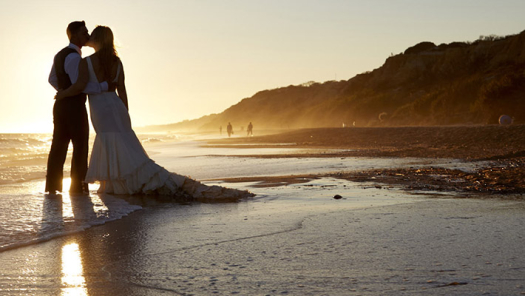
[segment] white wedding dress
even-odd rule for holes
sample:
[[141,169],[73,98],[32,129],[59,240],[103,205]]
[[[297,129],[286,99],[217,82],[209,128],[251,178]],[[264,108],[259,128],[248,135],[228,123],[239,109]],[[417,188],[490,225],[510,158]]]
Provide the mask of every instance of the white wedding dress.
[[[100,182],[99,193],[123,194],[152,194],[169,195],[178,198],[190,199],[202,201],[227,201],[236,200],[254,195],[247,191],[243,191],[216,186],[207,186],[188,177],[169,172],[149,158],[131,127],[131,123],[128,111],[116,92],[112,91],[93,95],[89,94],[89,101],[91,120],[96,133],[86,178],[87,183]],[[90,57],[88,57],[89,81],[98,83]],[[120,73],[120,63],[117,73],[116,81]]]

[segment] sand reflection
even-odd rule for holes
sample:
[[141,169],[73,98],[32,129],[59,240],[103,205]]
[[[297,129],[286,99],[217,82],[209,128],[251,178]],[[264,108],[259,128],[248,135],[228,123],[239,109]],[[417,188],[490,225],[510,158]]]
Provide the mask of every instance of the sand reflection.
[[97,218],[102,216],[107,217],[109,216],[109,209],[105,204],[103,200],[97,195],[92,195],[91,197],[91,201],[93,205],[93,211],[96,215]]
[[[72,206],[71,199],[67,190],[63,190],[65,191],[62,194],[62,209],[63,219],[67,221],[67,218],[73,218],[74,215]],[[63,188],[69,188],[71,183],[71,179],[69,178],[64,178],[63,181]]]
[[83,269],[80,251],[78,243],[70,243],[62,247],[62,252],[61,256],[62,264],[62,288],[61,295],[88,295],[86,286],[86,282],[83,273]]
[[[82,262],[82,255],[78,242],[72,242],[62,246],[61,251],[61,291],[60,295],[89,295]],[[105,215],[108,210],[104,203],[97,196],[94,203],[90,200],[94,197],[89,196],[73,197],[65,190],[61,195],[61,205],[60,218],[64,223],[73,222],[73,225],[81,225],[92,216],[94,217],[96,212],[100,212],[101,215]],[[69,188],[71,183],[71,178],[63,178],[63,188]]]

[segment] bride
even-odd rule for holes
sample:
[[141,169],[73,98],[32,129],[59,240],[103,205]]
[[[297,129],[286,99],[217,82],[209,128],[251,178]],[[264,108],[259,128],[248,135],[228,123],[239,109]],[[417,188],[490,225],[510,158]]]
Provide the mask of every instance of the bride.
[[247,191],[243,191],[216,186],[207,186],[188,177],[169,172],[149,158],[131,127],[131,122],[128,111],[128,102],[123,65],[116,52],[113,39],[113,33],[109,27],[99,26],[93,30],[88,46],[95,48],[94,54],[82,60],[79,66],[79,74],[77,82],[65,90],[59,91],[56,97],[57,100],[80,93],[88,82],[111,81],[116,85],[116,90],[88,96],[92,123],[96,134],[85,182],[93,183],[97,180],[100,184],[99,193],[125,194],[152,194],[169,195],[175,198],[189,198],[200,201],[213,200],[236,200],[254,195]]

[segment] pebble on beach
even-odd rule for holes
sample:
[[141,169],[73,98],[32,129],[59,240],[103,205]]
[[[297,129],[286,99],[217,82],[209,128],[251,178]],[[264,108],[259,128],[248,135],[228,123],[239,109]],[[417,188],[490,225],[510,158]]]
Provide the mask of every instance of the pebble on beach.
[[342,197],[343,196],[336,194],[338,195],[336,195],[332,198],[337,199],[341,199]]

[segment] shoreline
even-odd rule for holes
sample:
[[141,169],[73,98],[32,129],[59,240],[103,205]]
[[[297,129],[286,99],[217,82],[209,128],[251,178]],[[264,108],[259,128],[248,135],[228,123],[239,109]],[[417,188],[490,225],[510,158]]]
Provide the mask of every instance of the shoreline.
[[315,128],[301,129],[275,134],[250,137],[237,137],[207,140],[207,147],[233,147],[237,148],[266,147],[272,148],[281,147],[331,149],[347,149],[346,156],[392,157],[450,158],[470,160],[488,160],[525,157],[525,125],[500,126],[496,125],[480,125],[478,126],[428,126],[406,127],[364,127],[342,128]]
[[[167,293],[182,295],[234,294],[247,295],[342,295],[355,294],[378,295],[397,295],[401,293],[476,295],[489,292],[510,294],[525,293],[525,285],[517,285],[514,279],[521,278],[525,262],[522,255],[525,204],[520,200],[502,200],[489,193],[490,199],[474,199],[457,198],[459,191],[444,186],[457,183],[446,177],[440,186],[407,190],[398,183],[415,184],[398,170],[416,171],[406,159],[383,159],[392,169],[380,171],[371,159],[323,160],[322,165],[335,172],[269,177],[215,178],[216,184],[253,190],[257,197],[234,203],[165,203],[130,195],[128,203],[142,208],[116,220],[44,242],[0,252],[0,263],[5,267],[0,273],[0,293],[17,294],[153,295]],[[114,207],[94,193],[88,203],[86,199],[71,199],[71,214],[66,203],[53,203],[59,210],[51,212],[63,221],[82,221],[100,205],[97,197],[104,201],[110,214]],[[175,171],[182,163],[167,153],[174,147],[157,147],[159,160]],[[450,164],[450,160],[425,161],[418,178],[446,175],[427,164]],[[229,171],[235,166],[245,167],[248,160],[233,165],[237,158],[220,158]],[[370,169],[351,172],[342,171],[352,166],[359,168],[358,161],[365,162]],[[309,172],[299,167],[295,159],[287,159],[299,173]],[[35,191],[27,196],[40,199],[43,194]],[[478,173],[477,164],[470,166],[471,174]],[[392,180],[392,184],[386,183],[380,172]],[[263,161],[282,164],[282,159]],[[458,162],[460,168],[468,169],[464,162]],[[217,171],[214,176],[224,176],[223,171]],[[210,158],[202,163],[210,167]],[[425,178],[420,184],[429,184]],[[508,199],[515,195],[505,194]]]
[[[206,141],[206,147],[254,148],[267,147],[267,148],[288,147],[313,149],[311,153],[261,156],[270,158],[321,157],[382,157],[405,158],[409,157],[430,158],[444,158],[459,159],[471,163],[490,161],[491,165],[480,168],[474,172],[465,172],[460,170],[434,167],[424,168],[408,168],[376,169],[354,172],[338,171],[328,174],[301,176],[309,178],[328,176],[361,182],[365,181],[400,186],[408,190],[419,191],[449,191],[460,192],[465,196],[478,195],[489,196],[494,194],[503,195],[519,195],[515,198],[524,199],[525,189],[525,125],[501,126],[484,126],[393,127],[375,128],[330,128],[304,129],[272,135],[223,139]],[[283,182],[278,179],[290,179],[289,175],[281,177],[267,177],[272,182]],[[231,182],[243,181],[243,178],[225,179]]]

